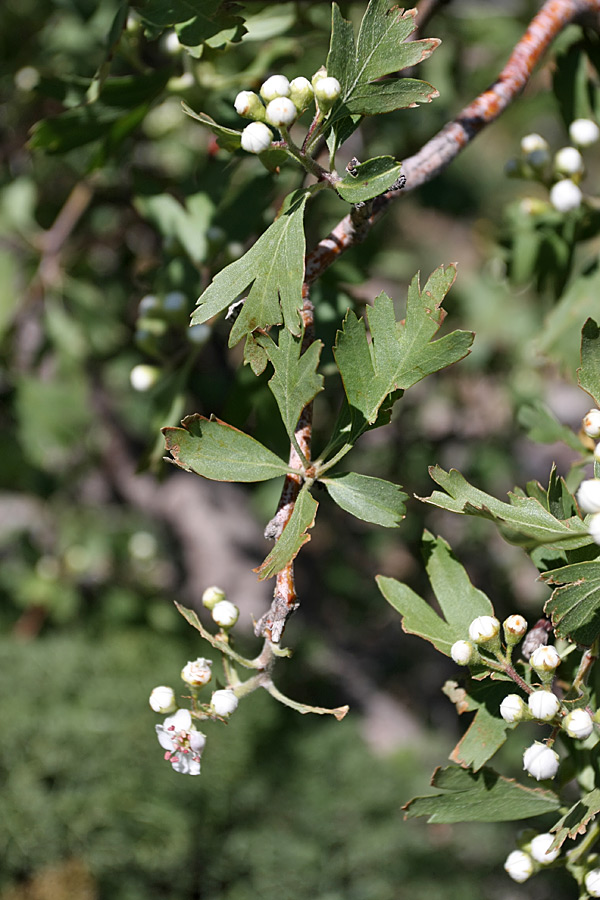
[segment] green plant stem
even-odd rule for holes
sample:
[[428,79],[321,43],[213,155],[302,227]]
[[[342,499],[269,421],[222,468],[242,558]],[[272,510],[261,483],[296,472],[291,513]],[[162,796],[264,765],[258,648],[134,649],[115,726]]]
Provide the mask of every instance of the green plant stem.
[[525,682],[523,678],[519,675],[509,661],[501,659],[497,662],[481,657],[485,665],[496,671],[503,672],[509,676],[524,692],[529,694],[533,693],[533,688]]
[[572,685],[572,688],[580,693],[582,688],[587,682],[593,665],[598,657],[598,639],[596,639],[590,648],[583,652],[578,670]]
[[315,707],[297,702],[288,697],[279,691],[270,679],[263,678],[261,685],[270,695],[283,704],[303,714],[313,713],[322,715],[327,714],[334,715],[338,721],[344,718],[350,707],[346,706],[335,708],[327,708]]
[[286,148],[289,154],[299,162],[308,172],[316,177],[319,182],[324,182],[327,186],[332,187],[341,179],[336,173],[332,173],[324,168],[309,155],[303,152],[294,142],[288,130],[285,126],[278,126],[286,144]]
[[595,821],[590,824],[584,837],[576,847],[570,852],[567,864],[567,868],[575,867],[583,857],[585,857],[596,842],[600,836],[600,822]]

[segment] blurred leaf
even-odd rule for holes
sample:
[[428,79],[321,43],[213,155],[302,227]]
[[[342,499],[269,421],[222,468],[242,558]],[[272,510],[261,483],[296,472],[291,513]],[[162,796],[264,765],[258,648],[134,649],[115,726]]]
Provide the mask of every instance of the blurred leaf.
[[248,15],[245,22],[246,32],[243,39],[245,43],[250,41],[263,42],[282,34],[289,30],[296,20],[296,4],[292,2],[280,2],[276,4],[268,4],[265,8],[254,14]]
[[217,48],[229,41],[239,41],[245,32],[242,18],[233,14],[239,7],[221,0],[203,0],[199,3],[192,0],[139,0],[135,5],[144,23],[159,31],[173,27],[180,41],[195,57],[201,54],[201,45],[206,42]]
[[584,646],[590,646],[600,633],[600,560],[596,559],[563,566],[541,574],[539,578],[549,585],[559,585],[545,605],[545,612],[550,616],[557,635]]
[[293,436],[301,411],[323,388],[323,376],[316,373],[323,345],[321,341],[313,341],[301,356],[303,336],[292,335],[286,328],[279,330],[278,346],[269,335],[260,336],[258,342],[265,351],[275,371],[269,382],[269,386],[277,402],[285,428],[289,436]]
[[578,41],[561,53],[556,53],[554,69],[552,75],[553,89],[565,128],[578,118],[593,118],[588,89],[588,58]]
[[213,203],[204,191],[187,197],[184,206],[171,194],[158,194],[134,197],[134,206],[142,216],[150,221],[165,238],[175,238],[185,250],[192,261],[199,264],[205,261],[208,246],[207,233],[214,208]]
[[581,335],[581,322],[592,316],[597,315],[597,298],[600,294],[600,266],[597,262],[584,273],[571,282],[559,301],[549,314],[537,339],[536,343],[539,350],[561,366],[565,371],[572,372],[576,369],[579,362]]
[[534,547],[541,544],[557,545],[559,549],[582,547],[591,543],[591,539],[582,520],[577,515],[563,521],[556,518],[536,499],[509,493],[510,504],[504,503],[469,484],[457,470],[445,471],[438,466],[430,467],[430,475],[447,493],[436,491],[429,497],[420,499],[435,506],[455,512],[489,519],[495,522],[505,540],[527,547]]
[[318,507],[318,503],[309,492],[305,484],[299,493],[291,516],[272,550],[262,564],[254,570],[258,575],[260,581],[271,577],[280,571],[295,558],[301,547],[310,540],[311,536],[307,532],[314,524]]
[[582,443],[574,432],[567,426],[560,423],[545,404],[541,401],[536,401],[520,407],[518,414],[518,422],[526,431],[529,438],[538,443],[551,444],[557,442],[563,442],[576,451],[581,452],[583,448]]
[[593,319],[589,318],[585,323],[581,335],[581,367],[577,370],[578,382],[581,388],[591,396],[597,406],[600,406],[600,330],[597,324]]
[[404,502],[409,496],[402,492],[400,486],[381,479],[354,473],[342,473],[320,478],[319,482],[325,485],[329,494],[336,504],[359,519],[386,527],[398,527],[404,518],[406,510]]
[[183,428],[167,427],[162,429],[165,438],[166,448],[172,455],[174,463],[184,469],[214,480],[223,481],[250,482],[268,480],[289,472],[289,467],[286,463],[250,436],[215,418],[208,419],[195,413],[182,421]]
[[452,823],[470,821],[497,822],[524,819],[558,810],[561,801],[553,791],[527,787],[500,775],[490,768],[484,768],[476,773],[457,767],[449,767],[445,769],[437,769],[432,780],[432,787],[445,792],[413,799],[405,807],[405,818],[428,816],[428,823]]
[[600,789],[595,789],[584,796],[574,804],[549,831],[556,834],[553,849],[561,846],[567,838],[574,840],[577,836],[585,833],[588,825],[600,811]]
[[19,273],[18,260],[14,253],[0,245],[0,341],[10,326],[21,301],[18,278]]
[[197,113],[190,108],[185,102],[182,102],[183,111],[190,117],[195,119],[212,132],[217,137],[219,145],[224,149],[232,152],[240,148],[241,144],[241,132],[220,125],[207,115],[203,113]]
[[261,236],[244,256],[229,265],[219,273],[198,300],[198,307],[192,317],[192,324],[203,323],[237,300],[250,288],[247,298],[231,330],[229,345],[233,346],[247,334],[256,330],[285,322],[285,327],[297,336],[301,331],[299,312],[302,304],[302,285],[304,274],[305,242],[303,224],[304,209],[308,195],[307,190],[299,190],[287,196],[277,218]]
[[421,292],[418,273],[409,286],[406,319],[402,322],[396,322],[393,303],[383,291],[366,313],[372,340],[368,343],[365,319],[358,319],[353,311],[349,310],[344,320],[342,331],[338,331],[334,353],[350,406],[359,411],[370,424],[374,422],[385,398],[395,390],[408,388],[430,374],[448,366],[467,355],[473,339],[472,333],[457,331],[431,342],[446,315],[440,305],[455,278],[456,270],[453,266],[441,267],[433,273]]
[[334,186],[337,192],[344,200],[353,204],[371,199],[389,189],[399,177],[401,172],[401,163],[396,162],[393,157],[385,156],[371,159],[356,166],[352,175],[348,174]]
[[475,773],[493,756],[506,740],[506,732],[510,727],[499,715],[500,703],[514,686],[512,682],[507,685],[488,680],[481,682],[469,680],[467,689],[459,686],[456,681],[449,681],[444,685],[443,692],[455,704],[458,714],[476,711],[476,715],[450,755],[449,759],[464,768],[471,768]]

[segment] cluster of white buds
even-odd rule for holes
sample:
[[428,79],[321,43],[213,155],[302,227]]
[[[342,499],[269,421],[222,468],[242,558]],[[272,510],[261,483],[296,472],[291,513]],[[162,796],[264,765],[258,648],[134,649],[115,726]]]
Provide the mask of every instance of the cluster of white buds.
[[233,627],[239,619],[239,611],[238,607],[226,599],[226,594],[220,587],[212,586],[204,591],[202,598],[202,602],[205,607],[210,610],[213,620],[222,630],[227,630]]
[[506,859],[504,866],[506,872],[515,882],[522,883],[530,878],[536,872],[554,862],[560,854],[560,848],[550,849],[555,839],[555,835],[548,833],[536,834],[529,840],[522,843],[521,849],[512,851]]
[[246,151],[255,154],[260,154],[269,148],[273,139],[273,134],[268,124],[280,130],[289,128],[314,100],[321,114],[328,112],[340,95],[341,87],[337,79],[327,76],[326,70],[322,68],[313,76],[312,83],[302,75],[290,81],[285,75],[278,74],[270,76],[262,85],[259,92],[260,96],[251,91],[242,91],[235,97],[234,106],[238,115],[254,120],[241,133],[241,146]]

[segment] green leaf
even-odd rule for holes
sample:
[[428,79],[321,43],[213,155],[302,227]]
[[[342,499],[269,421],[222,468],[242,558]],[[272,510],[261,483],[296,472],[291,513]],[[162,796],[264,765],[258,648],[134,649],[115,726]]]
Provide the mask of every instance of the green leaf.
[[549,615],[558,636],[589,647],[600,633],[600,560],[595,559],[572,564],[551,570],[540,575],[541,579],[550,585],[559,585],[545,605],[545,611]]
[[409,287],[406,317],[403,322],[396,322],[393,303],[385,293],[381,293],[375,300],[367,315],[372,341],[368,342],[365,320],[357,318],[353,311],[347,311],[342,331],[338,331],[334,353],[350,406],[359,411],[369,424],[373,423],[385,398],[395,390],[408,388],[428,375],[452,364],[467,355],[474,336],[469,332],[456,331],[436,341],[431,341],[446,315],[440,306],[455,278],[456,270],[452,265],[445,269],[441,267],[433,273],[421,292],[418,273]]
[[590,822],[600,811],[600,789],[595,789],[584,796],[572,806],[550,830],[557,835],[552,848],[559,848],[567,838],[574,839],[578,836],[585,833]]
[[245,32],[243,21],[240,17],[230,14],[236,7],[221,0],[203,0],[199,3],[195,0],[139,0],[136,6],[143,22],[158,33],[167,28],[174,28],[181,43],[195,56],[199,56],[201,52],[201,44],[206,43],[217,48],[229,41],[239,41]]
[[576,369],[580,358],[581,334],[581,322],[592,316],[597,316],[597,298],[600,294],[600,265],[597,261],[589,270],[572,281],[548,316],[536,344],[539,351],[548,356],[564,370],[570,373]]
[[185,250],[192,261],[197,264],[205,262],[208,244],[206,235],[214,208],[213,203],[204,191],[187,197],[184,206],[171,194],[159,194],[144,196],[137,196],[134,200],[134,206],[141,215],[153,224],[164,237],[176,239]]
[[455,705],[459,715],[468,712],[477,711],[473,721],[450,755],[450,759],[464,768],[471,768],[476,772],[493,756],[506,740],[506,731],[512,728],[499,715],[500,702],[515,688],[511,681],[509,685],[488,680],[482,682],[470,680],[466,689],[458,685],[457,681],[447,681],[442,691]]
[[229,265],[217,275],[198,301],[198,307],[192,317],[192,324],[204,323],[250,290],[240,313],[231,330],[229,345],[233,346],[247,334],[258,329],[284,323],[287,329],[297,336],[302,332],[299,313],[302,303],[305,243],[303,224],[304,207],[309,193],[305,190],[298,190],[286,198],[278,217],[244,256]]
[[314,524],[318,505],[304,484],[299,493],[291,516],[272,550],[260,566],[253,571],[258,573],[259,581],[269,578],[276,574],[295,558],[301,547],[310,540],[310,536],[307,532]]
[[577,371],[579,386],[590,395],[597,406],[600,406],[600,330],[596,322],[589,317],[584,325],[581,335],[581,366]]
[[290,472],[290,466],[250,436],[213,417],[209,419],[196,414],[186,417],[182,422],[183,427],[166,427],[162,429],[165,438],[166,448],[171,454],[176,465],[207,478],[220,481],[253,482],[268,480]]
[[571,549],[591,544],[591,539],[583,522],[579,517],[573,516],[563,521],[556,518],[535,498],[509,494],[509,503],[502,502],[469,484],[457,470],[446,472],[438,466],[430,468],[430,476],[446,493],[436,491],[429,497],[420,499],[435,506],[458,513],[490,519],[496,524],[507,541],[531,548],[540,545],[556,546],[560,549]]
[[323,376],[316,374],[323,343],[315,340],[301,356],[303,336],[294,336],[286,328],[279,331],[278,345],[267,335],[259,337],[258,342],[265,351],[269,360],[273,366],[274,373],[269,382],[269,386],[277,402],[285,428],[289,436],[293,435],[301,412],[323,388]]
[[406,78],[372,84],[365,84],[357,86],[343,108],[344,113],[348,112],[354,115],[369,115],[384,114],[409,107],[413,107],[420,103],[427,103],[439,96],[439,92],[429,84],[419,80]]
[[241,147],[241,132],[220,125],[207,115],[203,113],[197,113],[189,107],[186,103],[182,101],[182,108],[184,113],[198,121],[209,130],[217,137],[219,146],[226,150],[233,152]]
[[358,518],[385,527],[397,527],[405,516],[405,501],[409,496],[402,492],[399,486],[384,480],[355,473],[344,473],[318,479],[325,485],[330,496],[341,508]]
[[523,405],[518,411],[518,422],[526,431],[529,438],[537,443],[550,444],[561,441],[565,443],[576,451],[581,452],[583,448],[580,440],[569,427],[560,423],[545,404],[540,401],[537,401]]
[[445,619],[441,617],[420,597],[408,587],[392,578],[377,576],[376,580],[384,597],[403,616],[402,627],[405,632],[418,635],[429,641],[441,652],[449,657],[452,644],[457,640],[467,638],[469,625],[476,616],[493,614],[493,607],[487,596],[472,585],[464,568],[454,556],[448,544],[442,539],[425,532],[423,541],[427,572],[438,603]]
[[334,186],[337,192],[344,200],[353,204],[368,200],[388,190],[394,182],[398,180],[401,172],[401,163],[396,162],[392,156],[384,156],[371,159],[357,166],[352,175],[348,174]]
[[518,820],[556,811],[560,805],[560,800],[553,791],[525,786],[505,777],[486,767],[476,773],[457,767],[449,767],[445,769],[437,769],[432,780],[432,787],[438,789],[438,793],[424,797],[417,797],[405,806],[405,818],[428,816],[428,823],[443,823],[447,824],[466,821],[494,822]]

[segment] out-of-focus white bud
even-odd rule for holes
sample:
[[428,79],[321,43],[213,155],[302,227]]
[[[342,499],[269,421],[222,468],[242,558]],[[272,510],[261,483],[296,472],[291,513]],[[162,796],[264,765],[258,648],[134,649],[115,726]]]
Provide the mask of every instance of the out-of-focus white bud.
[[519,614],[513,614],[506,619],[503,623],[503,627],[505,638],[508,644],[513,645],[517,643],[523,638],[527,631],[527,622],[523,616]]
[[262,122],[253,122],[244,128],[241,134],[241,145],[243,149],[250,153],[259,154],[268,149],[274,136],[269,128]]
[[202,599],[202,603],[205,608],[212,610],[216,604],[226,599],[226,594],[224,590],[216,586],[210,586],[203,592]]
[[561,659],[555,647],[551,645],[547,646],[540,646],[532,653],[529,662],[538,674],[552,672],[560,665]]
[[212,617],[216,624],[223,628],[227,629],[233,627],[239,619],[239,609],[232,603],[226,600],[222,600],[214,605],[212,609]]
[[163,304],[163,308],[166,313],[176,315],[183,312],[187,312],[187,299],[184,293],[180,291],[171,291],[164,297]]
[[32,66],[25,66],[19,69],[18,69],[14,76],[14,83],[18,90],[29,92],[35,89],[39,83],[41,78],[39,71]]
[[568,179],[564,179],[554,184],[550,191],[550,201],[552,206],[559,212],[568,212],[580,207],[583,199],[583,195],[579,187],[572,181]]
[[264,82],[260,89],[260,94],[267,104],[272,100],[281,97],[289,97],[290,93],[290,84],[286,76],[280,75],[273,75]]
[[295,105],[298,111],[304,110],[311,102],[314,96],[313,88],[310,82],[305,77],[301,76],[294,79],[290,82],[290,98]]
[[212,708],[216,715],[224,717],[228,716],[236,710],[239,703],[238,699],[233,691],[229,689],[217,690],[212,694],[211,703]]
[[292,100],[286,97],[278,97],[268,103],[266,110],[266,119],[268,123],[278,128],[282,126],[286,127],[292,125],[298,115],[297,109]]
[[168,54],[173,55],[180,53],[183,49],[177,35],[174,31],[172,31],[163,36],[161,43],[164,49]]
[[600,897],[600,868],[595,868],[587,873],[584,880],[585,882],[585,887],[590,896],[594,898]]
[[520,208],[523,213],[529,216],[538,215],[547,211],[550,205],[545,201],[539,198],[533,197],[525,197],[520,200]]
[[186,332],[187,339],[192,343],[198,345],[203,345],[209,339],[211,331],[210,327],[204,323],[200,323],[189,327]]
[[536,742],[526,749],[523,755],[523,768],[534,778],[539,781],[554,778],[559,768],[559,759],[558,754],[546,745],[540,742]]
[[585,118],[581,118],[573,121],[569,127],[569,135],[572,143],[580,147],[587,147],[592,145],[600,139],[600,129],[597,124],[593,120]]
[[234,102],[234,106],[237,112],[240,116],[258,121],[264,121],[265,117],[265,108],[257,94],[251,91],[242,91],[237,94]]
[[590,736],[593,730],[593,719],[585,709],[576,709],[569,712],[562,722],[562,726],[569,736],[574,739],[583,740]]
[[161,302],[157,296],[149,294],[144,296],[140,301],[138,305],[138,314],[142,316],[159,311],[161,307]]
[[586,435],[594,439],[599,438],[600,436],[600,409],[594,408],[589,410],[583,418],[582,423],[582,427]]
[[521,139],[520,146],[521,152],[526,155],[542,150],[548,151],[549,147],[548,142],[540,135],[536,133],[531,133],[526,135]]
[[510,853],[505,862],[504,868],[508,875],[515,881],[519,883],[523,883],[533,874],[534,868],[533,862],[531,856],[523,851],[519,850],[515,850]]
[[543,721],[551,721],[556,715],[560,708],[560,702],[557,696],[550,691],[539,689],[530,694],[528,698],[528,706],[533,718]]
[[531,841],[530,848],[530,853],[534,860],[544,865],[551,864],[560,854],[560,848],[556,848],[548,853],[548,851],[556,836],[550,833],[537,834]]
[[526,713],[527,708],[524,702],[520,696],[515,694],[508,694],[502,701],[500,705],[500,713],[502,717],[507,723],[511,724],[522,721]]
[[326,111],[330,109],[341,94],[341,86],[338,80],[333,77],[326,77],[318,80],[314,86],[315,97],[319,103],[319,107],[322,111]]
[[474,654],[474,648],[471,642],[463,640],[459,640],[452,645],[450,653],[453,661],[459,665],[468,665],[472,659]]
[[133,367],[130,373],[130,382],[135,391],[144,392],[149,390],[156,384],[160,377],[161,371],[155,366],[144,364],[140,364]]
[[555,154],[554,161],[554,169],[557,174],[569,176],[582,174],[584,170],[584,162],[581,154],[577,148],[573,147],[563,147]]
[[600,479],[585,479],[581,484],[577,492],[577,501],[581,510],[586,513],[596,513],[600,512]]
[[493,640],[498,636],[500,629],[500,623],[498,619],[492,616],[479,616],[470,623],[469,630],[469,636],[474,643],[482,644],[487,643]]
[[600,545],[600,513],[595,513],[591,518],[588,523],[588,532],[592,538],[595,543]]
[[193,686],[203,686],[209,682],[212,676],[211,669],[212,665],[212,661],[201,657],[193,661],[188,662],[181,672],[181,678],[187,683]]
[[177,707],[174,690],[170,687],[166,686],[157,686],[152,691],[149,700],[149,704],[153,711],[163,714],[167,714],[174,711]]

